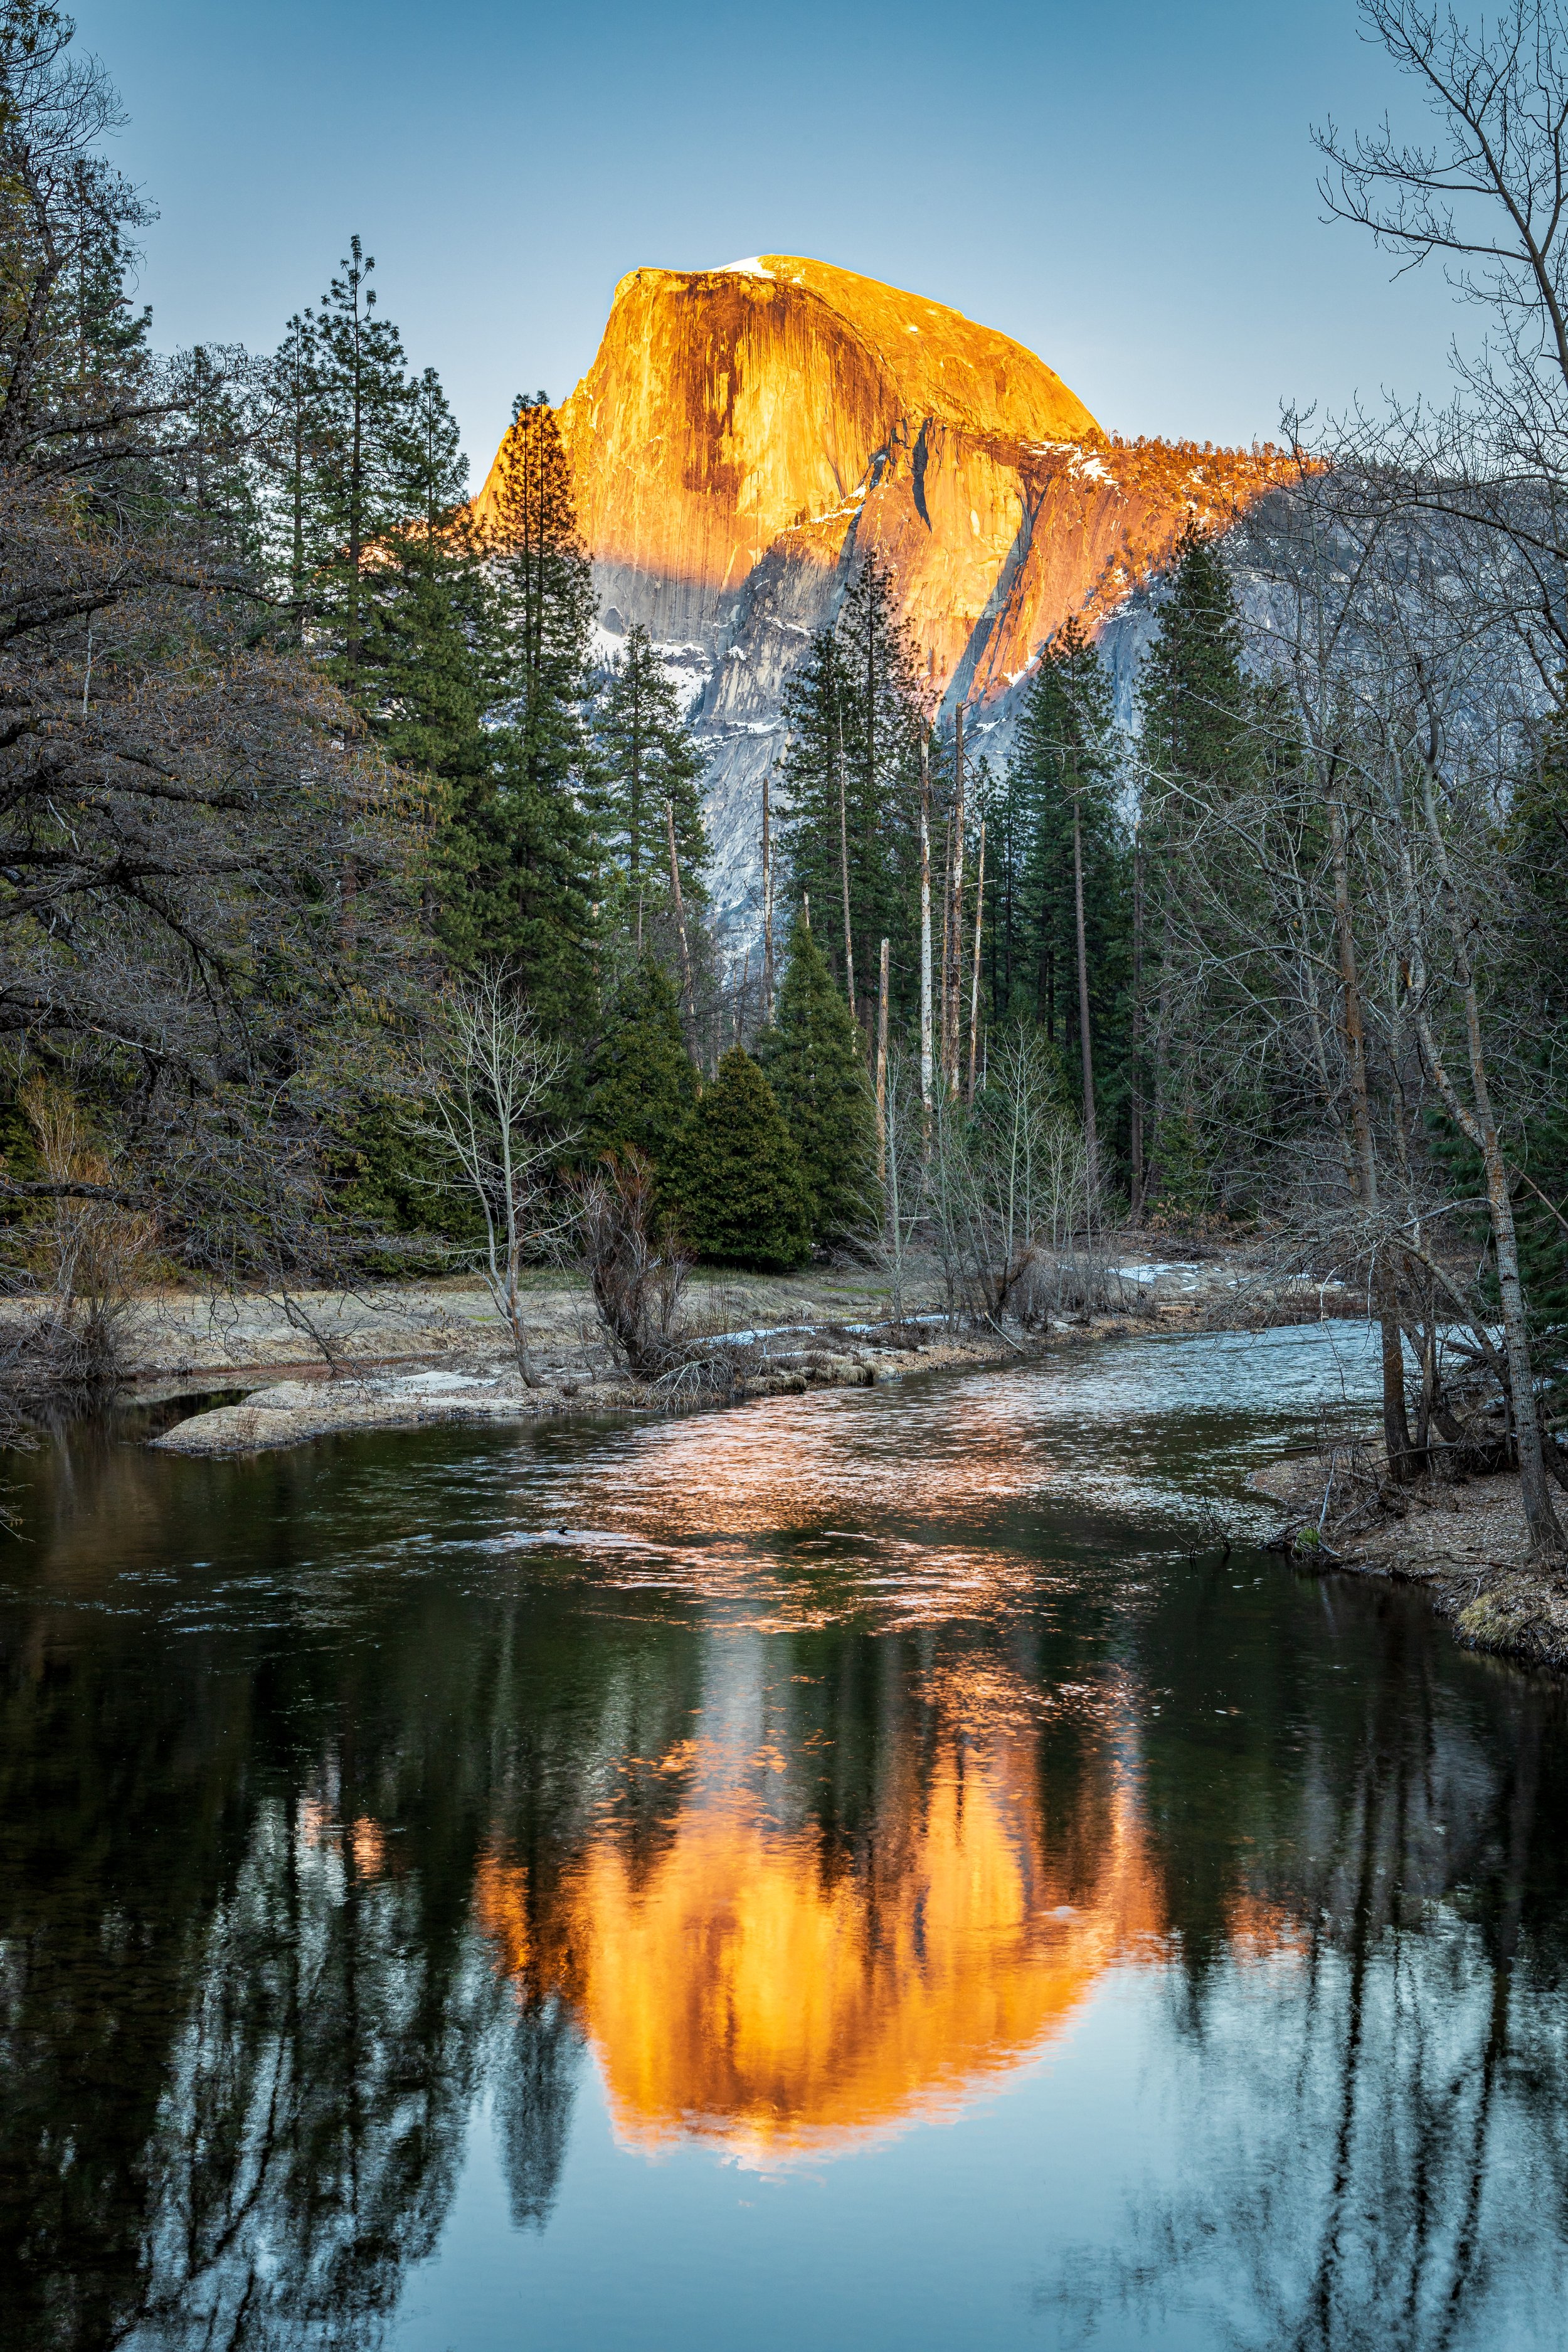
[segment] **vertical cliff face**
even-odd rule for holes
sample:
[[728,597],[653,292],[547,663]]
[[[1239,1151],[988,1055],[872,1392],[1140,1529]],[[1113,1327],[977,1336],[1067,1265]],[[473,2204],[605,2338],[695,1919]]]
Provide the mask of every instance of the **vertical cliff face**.
[[1044,642],[1070,613],[1100,625],[1163,560],[1189,519],[1220,520],[1268,485],[1272,456],[1111,441],[1051,368],[1020,345],[937,304],[809,259],[769,255],[714,271],[636,270],[621,281],[595,362],[559,413],[606,626],[614,633],[641,620],[666,645],[684,646],[708,674],[694,713],[710,754],[709,790],[719,905],[740,908],[754,883],[756,812],[762,773],[778,752],[779,696],[810,635],[828,621],[868,551],[889,569],[934,709],[963,698],[983,727],[1007,728],[1008,708]]
[[[914,479],[927,463],[920,436],[927,425],[972,436],[1030,435],[1075,440],[1098,429],[1083,404],[1031,352],[942,307],[808,260],[772,257],[715,271],[636,270],[620,282],[595,363],[560,412],[561,430],[573,462],[582,530],[594,555],[605,604],[668,639],[720,642],[739,591],[781,533],[836,517],[841,540],[875,460],[901,446]],[[985,569],[980,549],[962,548],[964,565],[978,575]]]

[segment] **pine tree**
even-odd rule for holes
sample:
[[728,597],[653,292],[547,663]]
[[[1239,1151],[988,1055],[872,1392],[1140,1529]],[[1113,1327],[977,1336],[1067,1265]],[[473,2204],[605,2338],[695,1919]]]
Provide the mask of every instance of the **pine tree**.
[[[137,253],[130,234],[155,216],[128,182],[104,160],[79,155],[71,159],[62,184],[51,188],[58,236],[47,259],[52,266],[52,292],[33,321],[23,382],[12,366],[4,369],[5,404],[12,407],[20,394],[27,405],[74,416],[90,432],[95,422],[122,413],[149,390],[151,309],[133,310],[128,293]],[[29,27],[24,12],[8,10],[4,37],[8,63],[19,48],[36,58],[38,47],[69,35],[69,22],[52,13],[47,25],[39,11]],[[6,241],[24,255],[26,244],[6,221]],[[7,322],[14,333],[22,313],[10,303]]]
[[634,1147],[659,1170],[671,1166],[698,1097],[697,1074],[683,1042],[677,994],[665,971],[647,959],[631,972],[616,993],[591,1062],[586,1113],[586,1148],[595,1153]]
[[405,434],[398,455],[399,513],[382,531],[363,577],[357,691],[371,730],[397,761],[437,780],[447,788],[447,803],[492,763],[486,720],[509,689],[510,656],[504,609],[487,572],[485,546],[465,503],[468,466],[439,378],[431,368],[407,388]]
[[1193,527],[1179,541],[1174,568],[1159,610],[1159,627],[1140,681],[1139,708],[1146,761],[1165,776],[1211,779],[1247,774],[1253,755],[1248,696],[1242,667],[1243,635],[1234,591],[1216,543]]
[[164,469],[164,489],[188,548],[204,560],[254,575],[261,555],[262,522],[244,401],[236,383],[231,355],[199,345],[174,362],[171,371],[181,383],[185,414],[183,432],[168,451]]
[[309,552],[316,623],[331,642],[332,670],[352,696],[362,692],[363,644],[366,622],[366,571],[383,562],[382,541],[408,524],[417,470],[412,398],[401,338],[395,326],[377,314],[375,289],[368,282],[375,266],[356,234],[311,325],[311,383],[314,425]]
[[485,756],[477,772],[461,777],[448,796],[443,861],[441,934],[458,958],[509,961],[542,1024],[586,1042],[595,1020],[594,907],[598,896],[601,851],[589,802],[593,763],[585,723],[588,652],[595,608],[588,562],[578,537],[569,470],[549,405],[520,399],[503,454],[496,507],[477,551],[493,605],[483,623],[487,644],[499,647],[485,723]]
[[811,1215],[795,1144],[763,1072],[743,1049],[736,1046],[721,1057],[715,1080],[705,1088],[685,1134],[669,1186],[682,1236],[699,1257],[768,1271],[787,1271],[804,1262],[810,1249]]
[[[878,982],[880,940],[889,938],[898,1018],[911,1018],[916,1006],[919,966],[919,739],[921,724],[908,641],[896,617],[889,575],[868,557],[846,598],[833,627],[817,634],[784,692],[784,715],[788,744],[780,776],[781,831],[794,896],[809,898],[821,948],[839,985],[852,993],[857,1013],[869,1022]],[[852,965],[847,957],[845,908],[847,884]]]
[[859,1055],[858,1034],[812,930],[803,919],[793,925],[774,1026],[758,1041],[758,1055],[796,1149],[810,1209],[813,1236],[819,1241],[843,1239],[874,1223],[881,1212],[876,1176],[875,1105]]
[[616,872],[610,914],[628,932],[638,958],[645,952],[645,918],[672,899],[668,831],[672,812],[682,895],[701,904],[707,845],[699,781],[702,762],[678,702],[677,692],[655,654],[647,626],[637,623],[628,632],[623,651],[612,658],[600,681],[593,719],[598,760],[597,785],[605,809],[605,845]]
[[586,713],[590,642],[595,614],[590,563],[579,536],[569,467],[554,413],[543,399],[519,395],[500,458],[488,534],[489,553],[506,604],[513,647],[515,714],[527,771],[534,783],[567,789],[580,783],[588,767]]
[[1233,589],[1217,547],[1194,527],[1181,541],[1138,694],[1145,782],[1142,832],[1146,875],[1145,1013],[1151,1068],[1135,1081],[1152,1095],[1153,1136],[1147,1185],[1151,1198],[1171,1193],[1179,1160],[1187,1195],[1201,1182],[1202,1149],[1195,1102],[1176,1074],[1184,1057],[1180,1027],[1194,998],[1184,984],[1176,941],[1184,860],[1189,854],[1183,782],[1200,784],[1206,798],[1246,781],[1256,763],[1248,686],[1242,668],[1243,635]]
[[458,963],[507,963],[543,1030],[584,1043],[593,1030],[595,999],[594,899],[596,843],[592,822],[571,790],[539,779],[522,728],[507,725],[486,730],[487,762],[480,773],[464,780],[451,794],[442,838],[440,937]]
[[296,647],[302,643],[309,609],[310,579],[318,548],[314,512],[316,468],[324,421],[318,399],[314,314],[309,309],[293,314],[287,322],[284,341],[266,366],[265,394],[270,408],[270,431],[261,442],[261,458],[268,478],[265,512],[268,528],[267,549],[275,593],[286,601],[289,614],[288,641]]
[[1075,616],[1046,648],[1024,704],[1015,751],[998,803],[991,950],[998,974],[994,1015],[1034,1020],[1043,1028],[1081,1099],[1075,839],[1082,879],[1090,1022],[1100,1124],[1108,1125],[1122,1095],[1130,945],[1128,855],[1114,805],[1117,754],[1112,691],[1098,654]]

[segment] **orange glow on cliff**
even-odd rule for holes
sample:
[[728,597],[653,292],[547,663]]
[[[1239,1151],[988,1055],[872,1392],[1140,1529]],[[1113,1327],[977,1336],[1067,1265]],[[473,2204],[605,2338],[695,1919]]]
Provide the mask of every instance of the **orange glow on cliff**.
[[[1263,491],[1295,471],[1291,452],[1113,440],[1049,365],[1009,337],[924,298],[804,257],[768,255],[721,269],[636,268],[620,280],[594,365],[556,412],[583,534],[605,604],[674,643],[723,638],[749,582],[790,630],[823,625],[849,542],[887,568],[923,676],[938,696],[963,672],[971,702],[1004,694],[1069,613],[1097,623],[1166,559],[1187,524],[1221,528]],[[755,662],[734,660],[716,686],[711,719],[754,719]],[[495,509],[500,452],[474,507],[482,520]]]

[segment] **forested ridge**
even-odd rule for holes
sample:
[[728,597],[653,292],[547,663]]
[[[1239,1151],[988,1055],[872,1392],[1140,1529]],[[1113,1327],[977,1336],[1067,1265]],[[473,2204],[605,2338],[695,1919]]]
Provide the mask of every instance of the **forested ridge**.
[[24,1384],[106,1377],[116,1301],[161,1279],[278,1288],[479,1263],[529,1370],[520,1271],[549,1251],[584,1257],[616,1343],[635,1365],[668,1358],[678,1261],[785,1268],[843,1249],[885,1265],[897,1314],[910,1252],[937,1259],[954,1310],[1024,1324],[1057,1308],[1119,1223],[1268,1234],[1283,1265],[1362,1290],[1384,1333],[1388,1475],[1397,1482],[1489,1446],[1521,1464],[1535,1546],[1557,1549],[1555,1384],[1568,1326],[1562,884],[1568,817],[1563,514],[1568,364],[1557,228],[1532,226],[1563,153],[1563,52],[1550,10],[1521,6],[1534,45],[1440,26],[1401,0],[1368,0],[1366,25],[1425,91],[1447,151],[1323,139],[1330,205],[1409,257],[1452,256],[1498,330],[1450,405],[1299,430],[1299,472],[1217,538],[1193,527],[1154,594],[1153,632],[1129,728],[1086,625],[1071,619],[1037,653],[1009,755],[977,754],[976,714],[935,702],[875,558],[847,556],[835,620],[808,644],[790,684],[762,811],[763,900],[744,935],[722,935],[709,915],[700,763],[678,692],[645,628],[604,636],[555,415],[543,393],[521,395],[482,520],[437,370],[406,352],[359,235],[264,354],[213,346],[163,355],[134,290],[145,202],[103,158],[117,100],[58,11],[5,0],[0,35],[0,1089],[8,1283],[56,1300],[10,1367]]

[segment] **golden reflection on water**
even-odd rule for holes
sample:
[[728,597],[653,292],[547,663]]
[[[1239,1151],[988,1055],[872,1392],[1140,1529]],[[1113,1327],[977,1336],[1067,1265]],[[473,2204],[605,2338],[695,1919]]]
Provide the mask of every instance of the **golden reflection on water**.
[[[563,1467],[542,1506],[591,1562],[595,1585],[622,1593],[671,1594],[746,1611],[728,1622],[763,1632],[803,1631],[871,1609],[890,1627],[1003,1615],[1037,1598],[1051,1580],[1037,1559],[1007,1540],[1006,1517],[1055,1486],[1065,1475],[1058,1439],[1030,1412],[1028,1394],[1016,1380],[978,1381],[964,1393],[901,1400],[898,1419],[877,1412],[870,1391],[757,1403],[731,1415],[707,1415],[639,1430],[618,1458],[598,1456],[580,1474]],[[1075,1494],[1085,1484],[1079,1464],[1070,1476]]]
[[595,1461],[592,1475],[595,1511],[608,1511],[610,1521],[679,1538],[768,1532],[830,1517],[836,1507],[907,1509],[921,1517],[969,1521],[1017,1501],[1021,1489],[1048,1483],[1057,1469],[1051,1444],[1019,1383],[980,1381],[959,1400],[949,1393],[907,1404],[899,1417],[865,1410],[870,1391],[815,1398],[805,1411],[795,1399],[758,1402],[735,1414],[694,1416],[638,1433],[640,1442],[614,1466]]
[[816,1823],[791,1819],[775,1793],[796,1762],[772,1746],[731,1754],[727,1770],[709,1744],[682,1742],[667,1761],[673,1771],[700,1767],[654,1863],[634,1863],[608,1814],[567,1874],[542,1924],[531,1911],[526,1869],[498,1843],[480,1864],[475,1911],[500,1967],[532,1998],[559,1993],[574,2007],[598,2060],[618,2137],[648,2153],[696,2137],[757,2165],[835,2154],[921,2120],[939,2117],[1027,2061],[1065,2027],[1113,1962],[1160,1932],[1131,1787],[1110,1757],[1082,1785],[1091,1862],[1050,1851],[1043,1829],[1036,1749],[1026,1696],[991,1688],[967,1694],[991,1726],[977,1737],[943,1706],[934,1749],[892,1755],[864,1854],[833,1867]]

